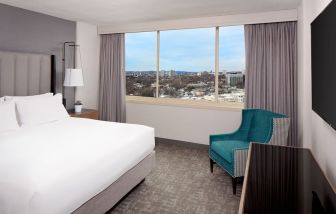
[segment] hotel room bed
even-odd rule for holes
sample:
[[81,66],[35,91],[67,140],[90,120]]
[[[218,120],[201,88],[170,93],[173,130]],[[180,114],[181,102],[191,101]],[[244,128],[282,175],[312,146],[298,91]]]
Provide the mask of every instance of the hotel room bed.
[[[71,213],[104,190],[147,157],[151,157],[154,149],[154,129],[139,125],[115,123],[77,118],[69,118],[64,120],[31,127],[24,127],[19,130],[0,134],[0,213],[36,213]],[[149,159],[148,167],[153,165],[153,158]],[[83,207],[76,212],[84,211]]]
[[[23,126],[18,130],[0,133],[0,212],[5,214],[44,213],[104,213],[110,209],[149,174],[155,163],[154,140],[154,129],[146,126],[108,122],[77,118],[66,118],[68,119],[32,126]],[[24,96],[55,92],[56,65],[54,56],[37,54],[0,51],[0,97],[7,95],[14,96]]]

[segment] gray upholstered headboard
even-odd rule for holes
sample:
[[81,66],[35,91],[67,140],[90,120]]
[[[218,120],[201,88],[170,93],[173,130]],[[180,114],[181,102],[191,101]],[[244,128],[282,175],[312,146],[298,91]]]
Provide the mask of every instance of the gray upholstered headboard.
[[50,92],[54,92],[55,64],[55,59],[54,55],[47,55],[28,53],[9,52],[5,51],[0,51],[0,96],[22,96],[33,95]]

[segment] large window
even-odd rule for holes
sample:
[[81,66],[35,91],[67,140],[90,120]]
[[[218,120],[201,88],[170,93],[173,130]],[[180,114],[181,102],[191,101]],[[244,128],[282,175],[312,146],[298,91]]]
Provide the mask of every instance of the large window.
[[187,100],[198,100],[218,102],[231,102],[240,103],[244,102],[245,58],[245,53],[244,30],[243,26],[233,26],[231,27],[202,28],[139,33],[130,33],[126,34],[126,65],[127,95],[132,96],[141,96],[161,98],[171,98]]

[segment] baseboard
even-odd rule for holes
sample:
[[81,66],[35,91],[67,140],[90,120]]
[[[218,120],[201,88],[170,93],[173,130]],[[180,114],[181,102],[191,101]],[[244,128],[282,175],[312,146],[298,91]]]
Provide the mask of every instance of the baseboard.
[[158,143],[162,143],[173,144],[173,145],[189,147],[194,148],[206,148],[210,147],[208,145],[196,143],[184,141],[169,139],[165,138],[155,137],[155,142]]

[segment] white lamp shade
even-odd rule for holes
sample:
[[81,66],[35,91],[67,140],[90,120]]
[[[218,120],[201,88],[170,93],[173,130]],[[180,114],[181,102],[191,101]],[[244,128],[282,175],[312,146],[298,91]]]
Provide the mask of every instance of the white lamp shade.
[[76,69],[72,68],[70,69],[66,69],[64,83],[63,85],[67,87],[73,87],[82,86],[84,85],[83,80],[83,76],[82,69]]

